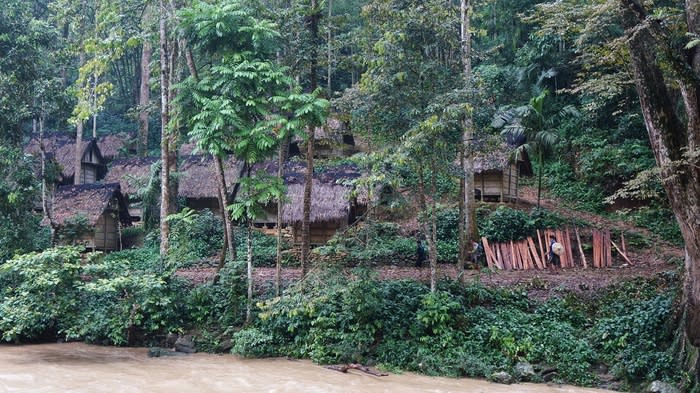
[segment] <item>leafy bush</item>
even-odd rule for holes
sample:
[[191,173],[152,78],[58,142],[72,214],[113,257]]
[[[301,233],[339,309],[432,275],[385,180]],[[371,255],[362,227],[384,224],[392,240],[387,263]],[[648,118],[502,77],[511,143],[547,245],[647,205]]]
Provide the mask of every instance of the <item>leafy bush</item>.
[[176,266],[183,266],[215,254],[221,248],[223,237],[223,224],[221,218],[213,214],[210,210],[206,209],[200,212],[196,212],[188,208],[184,208],[181,212],[169,216],[168,219],[171,223],[170,240],[170,256]]
[[16,257],[0,267],[0,316],[0,330],[5,340],[21,341],[64,336],[71,338],[112,343],[117,345],[139,343],[165,333],[180,330],[183,325],[184,310],[180,299],[184,298],[185,286],[178,278],[150,270],[151,263],[133,262],[140,270],[131,270],[132,264],[128,257],[138,256],[149,251],[135,251],[115,253],[104,260],[93,254],[83,266],[79,247],[60,247]]
[[63,332],[71,326],[77,315],[76,307],[79,291],[81,259],[80,254],[81,249],[74,247],[58,247],[39,253],[32,253],[18,256],[8,261],[0,267],[0,331],[4,340],[11,341],[35,340],[43,336]]
[[[253,248],[253,260],[255,266],[273,267],[276,266],[277,245],[277,238],[255,230],[252,232]],[[246,243],[247,231],[245,228],[237,228],[234,230],[238,259],[245,259],[247,252],[247,247]],[[283,257],[282,262],[283,266],[293,266],[299,264],[292,254],[285,252],[292,248],[288,242],[284,241],[282,243]]]
[[522,239],[531,234],[534,229],[534,225],[527,213],[500,205],[496,210],[492,212],[484,219],[479,222],[479,226],[480,234],[492,241],[497,242],[501,242],[509,240],[517,240]]
[[314,252],[323,257],[330,257],[348,265],[366,265],[398,263],[414,260],[415,256],[416,243],[414,239],[401,236],[399,225],[392,223],[372,223],[349,228],[345,233],[337,235],[324,246],[316,248]]

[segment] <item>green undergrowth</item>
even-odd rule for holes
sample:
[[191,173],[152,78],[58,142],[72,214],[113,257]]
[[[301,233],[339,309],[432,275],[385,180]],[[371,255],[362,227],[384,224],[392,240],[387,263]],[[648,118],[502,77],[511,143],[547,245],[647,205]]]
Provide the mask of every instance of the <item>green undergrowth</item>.
[[372,272],[365,269],[353,272],[355,279],[349,281],[335,273],[324,272],[308,278],[304,290],[292,287],[284,296],[259,303],[259,314],[254,323],[233,335],[234,353],[250,357],[285,356],[310,359],[321,364],[356,362],[373,365],[392,371],[413,371],[432,375],[486,377],[497,371],[513,372],[516,362],[527,361],[541,368],[557,368],[557,381],[592,387],[598,383],[597,371],[603,364],[623,385],[630,386],[657,379],[676,381],[677,371],[671,347],[676,318],[677,281],[673,276],[662,276],[646,281],[641,279],[611,287],[590,298],[582,298],[569,293],[540,303],[529,299],[524,289],[502,289],[486,287],[477,282],[462,285],[444,280],[433,294],[424,285],[411,281],[378,281]]

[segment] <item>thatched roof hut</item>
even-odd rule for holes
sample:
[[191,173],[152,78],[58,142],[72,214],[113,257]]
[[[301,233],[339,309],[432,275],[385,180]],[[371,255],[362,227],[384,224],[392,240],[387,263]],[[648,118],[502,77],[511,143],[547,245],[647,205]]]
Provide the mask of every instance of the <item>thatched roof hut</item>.
[[[199,209],[208,208],[214,211],[218,211],[218,181],[216,175],[214,159],[209,155],[196,155],[187,157],[183,160],[178,169],[179,174],[178,183],[178,196],[186,198],[186,202],[188,206],[194,209]],[[224,161],[224,173],[227,186],[227,191],[230,196],[233,193],[237,186],[243,167],[243,162],[230,157]]]
[[474,181],[476,198],[480,200],[511,201],[517,200],[520,176],[531,174],[531,167],[526,152],[516,152],[517,147],[504,142],[490,146],[475,154],[474,161]]
[[138,190],[146,184],[150,176],[151,166],[160,159],[157,157],[134,157],[136,158],[119,159],[112,162],[106,175],[104,181],[110,183],[119,183],[122,192],[131,196],[136,194]]
[[[61,176],[59,180],[60,184],[72,184],[75,173],[75,152],[76,144],[74,139],[66,135],[54,133],[45,136],[43,140],[45,152],[51,155],[59,166],[61,171]],[[103,178],[106,172],[106,168],[104,164],[104,159],[95,139],[87,140],[82,142],[81,183],[93,183]],[[41,154],[40,143],[38,136],[33,136],[25,148],[25,152],[37,156]]]
[[87,184],[63,186],[58,188],[53,196],[52,209],[52,224],[61,238],[61,230],[79,217],[84,217],[87,227],[84,232],[73,234],[72,238],[64,238],[64,243],[82,244],[91,249],[110,250],[120,249],[120,227],[131,225],[131,221],[127,208],[127,201],[121,193],[118,182],[109,184]]
[[136,152],[134,135],[127,133],[118,133],[116,134],[111,134],[102,136],[98,138],[97,142],[103,157],[105,160],[110,161],[119,157],[123,157]]
[[[312,186],[312,192],[310,218],[310,235],[312,244],[322,244],[332,237],[338,229],[344,228],[363,212],[366,205],[366,196],[364,206],[360,197],[353,197],[353,187],[347,183],[362,176],[361,172],[352,163],[332,166],[315,171]],[[284,182],[287,187],[286,200],[283,205],[282,212],[282,218],[285,225],[291,225],[291,239],[296,243],[301,242],[301,223],[303,216],[303,199],[306,167],[304,161],[292,160],[285,163],[284,174]],[[267,210],[267,217],[257,220],[257,225],[272,228],[276,220],[276,204],[271,204]],[[254,166],[253,171],[262,170],[276,177],[278,164],[276,160],[271,160]]]

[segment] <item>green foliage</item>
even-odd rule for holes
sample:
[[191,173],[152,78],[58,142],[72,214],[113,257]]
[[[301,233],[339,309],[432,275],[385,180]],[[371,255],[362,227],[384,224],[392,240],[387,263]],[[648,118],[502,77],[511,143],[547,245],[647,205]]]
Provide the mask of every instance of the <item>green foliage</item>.
[[[276,237],[264,234],[256,230],[252,231],[253,259],[256,266],[270,267],[274,267],[276,263],[277,241]],[[246,237],[245,228],[234,228],[237,251],[239,256],[244,256],[247,252],[245,243]],[[290,253],[286,252],[292,248],[290,244],[282,239],[283,261],[283,266],[293,266],[299,262]]]
[[679,246],[683,244],[683,238],[676,220],[672,212],[666,207],[656,205],[652,205],[625,212],[619,212],[624,217],[631,218],[635,226],[647,228],[654,234],[664,240]]
[[75,245],[76,241],[80,240],[82,236],[91,233],[95,228],[89,224],[88,218],[81,214],[77,214],[77,215],[67,218],[62,226],[58,229],[56,231],[55,235],[60,244]]
[[64,332],[72,325],[77,315],[81,264],[80,249],[75,247],[62,247],[47,250],[41,253],[32,253],[18,256],[8,261],[0,267],[0,310],[0,331],[5,341],[19,341],[36,339],[42,336]]
[[604,194],[602,189],[595,184],[591,185],[578,181],[572,167],[568,164],[561,161],[549,163],[546,167],[545,172],[544,183],[552,194],[564,200],[575,208],[593,212],[601,212],[603,207]]
[[349,281],[342,275],[310,276],[305,292],[294,290],[261,305],[261,312],[254,325],[237,333],[234,352],[247,356],[284,356],[307,357],[322,363],[349,362],[376,362],[384,368],[417,371],[432,375],[471,376],[484,377],[497,370],[510,370],[518,360],[557,368],[561,381],[590,386],[597,381],[591,370],[593,365],[604,362],[623,372],[619,376],[633,380],[672,376],[668,353],[674,292],[658,295],[665,285],[675,285],[673,281],[637,281],[605,293],[603,297],[588,301],[572,295],[552,299],[540,304],[529,300],[523,291],[486,288],[477,284],[463,286],[443,281],[436,293],[429,293],[425,286],[412,281],[376,281],[364,271],[358,271],[355,279]]
[[0,330],[5,340],[28,341],[59,336],[120,345],[141,343],[162,334],[182,329],[184,322],[184,307],[181,299],[185,297],[185,287],[179,279],[161,273],[152,260],[155,253],[148,250],[136,250],[111,254],[107,259],[92,255],[84,265],[78,247],[60,247],[16,257],[0,267],[0,281],[2,285],[0,307]]
[[42,218],[31,211],[35,201],[39,197],[40,183],[34,175],[33,169],[36,164],[19,149],[0,144],[0,264],[14,255],[36,250],[47,246],[48,240],[47,231],[40,229],[39,223]]
[[499,207],[482,220],[478,221],[480,234],[485,237],[495,242],[501,242],[509,240],[517,240],[522,239],[530,235],[535,228],[527,213],[522,211],[509,208],[500,205]]
[[170,237],[170,247],[169,256],[172,260],[175,266],[185,266],[216,254],[221,248],[221,244],[223,237],[223,226],[222,219],[208,210],[204,210],[199,213],[185,207],[181,212],[168,216],[168,220],[171,224]]
[[328,256],[348,265],[369,265],[389,263],[401,263],[409,260],[412,261],[415,256],[416,243],[415,239],[404,237],[400,234],[400,228],[397,224],[385,222],[376,222],[378,223],[362,224],[349,228],[343,233],[337,235],[324,246],[314,249],[314,253],[324,256]]
[[211,282],[205,283],[192,289],[186,297],[186,305],[188,320],[188,326],[209,331],[224,329],[242,324],[245,318],[245,282],[243,278],[244,263],[238,262],[226,264],[219,273],[219,279],[216,283]]
[[74,325],[66,333],[68,337],[85,339],[90,342],[108,343],[118,345],[142,343],[145,337],[154,337],[159,334],[179,331],[183,325],[183,307],[180,301],[184,296],[184,286],[177,278],[164,276],[151,272],[142,271],[137,274],[124,268],[130,264],[128,260],[114,258],[109,261],[104,261],[86,266],[83,273],[91,277],[91,281],[82,284],[80,295],[80,312]]

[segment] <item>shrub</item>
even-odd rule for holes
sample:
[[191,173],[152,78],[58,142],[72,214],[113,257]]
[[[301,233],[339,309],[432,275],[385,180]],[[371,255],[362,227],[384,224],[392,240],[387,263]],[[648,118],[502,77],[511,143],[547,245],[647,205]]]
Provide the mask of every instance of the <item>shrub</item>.
[[170,248],[169,255],[175,266],[184,266],[201,259],[214,255],[217,251],[221,249],[223,238],[223,224],[221,218],[213,214],[210,210],[206,209],[200,212],[196,212],[188,208],[184,208],[181,212],[169,216],[168,219],[171,223],[170,240]]
[[479,226],[480,234],[492,241],[497,242],[501,242],[509,240],[517,240],[525,238],[532,233],[534,226],[527,213],[502,206],[499,206],[496,210],[490,213],[485,219],[480,221]]
[[81,258],[79,247],[58,247],[39,253],[32,253],[18,256],[8,261],[0,267],[0,329],[3,340],[14,341],[35,340],[43,336],[61,333],[70,327],[77,314],[76,305],[79,291]]
[[345,233],[337,235],[324,246],[316,248],[314,252],[322,256],[331,257],[347,265],[370,265],[414,261],[416,244],[414,239],[401,236],[398,224],[381,222],[356,226],[348,229]]

